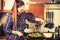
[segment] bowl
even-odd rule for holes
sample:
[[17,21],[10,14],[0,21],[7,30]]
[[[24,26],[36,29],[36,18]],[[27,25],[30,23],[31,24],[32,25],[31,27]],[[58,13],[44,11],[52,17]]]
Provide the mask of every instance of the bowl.
[[52,38],[53,33],[43,33],[43,37],[46,38]]

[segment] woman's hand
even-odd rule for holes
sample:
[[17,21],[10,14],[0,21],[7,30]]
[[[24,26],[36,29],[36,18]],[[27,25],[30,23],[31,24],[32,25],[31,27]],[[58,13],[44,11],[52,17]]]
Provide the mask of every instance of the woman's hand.
[[22,33],[18,31],[17,35],[19,36],[23,36],[23,33]]
[[40,21],[41,23],[42,24],[46,23],[43,19],[37,18],[35,18],[35,21]]
[[23,32],[22,34],[21,32],[12,30],[12,34],[15,34],[19,36],[23,36]]

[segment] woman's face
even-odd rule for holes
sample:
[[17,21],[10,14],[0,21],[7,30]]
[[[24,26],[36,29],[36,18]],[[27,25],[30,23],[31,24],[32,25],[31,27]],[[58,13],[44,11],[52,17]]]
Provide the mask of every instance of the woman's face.
[[18,8],[18,12],[20,13],[24,12],[25,6],[23,5],[19,7]]

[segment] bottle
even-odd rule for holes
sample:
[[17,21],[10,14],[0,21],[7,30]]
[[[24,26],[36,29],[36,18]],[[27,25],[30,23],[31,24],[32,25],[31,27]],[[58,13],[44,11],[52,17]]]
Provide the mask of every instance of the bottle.
[[53,40],[56,40],[57,36],[57,27],[55,27],[55,31],[53,35]]
[[54,1],[56,0],[51,0],[51,3],[56,3]]
[[58,37],[60,40],[60,24],[58,27]]
[[56,36],[54,32],[53,39],[54,40],[56,39]]
[[58,27],[56,27],[55,30],[55,34],[58,35]]
[[58,27],[56,27],[55,30],[55,39],[57,40],[58,38]]

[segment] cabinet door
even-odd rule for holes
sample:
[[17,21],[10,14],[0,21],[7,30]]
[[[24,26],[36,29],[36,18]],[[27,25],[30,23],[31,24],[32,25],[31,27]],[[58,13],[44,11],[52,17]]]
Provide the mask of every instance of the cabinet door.
[[44,16],[44,4],[30,4],[29,9],[30,9],[30,13],[31,12],[36,16],[34,17],[43,18]]
[[3,10],[12,10],[15,0],[5,0],[3,1],[4,5]]
[[1,0],[0,1],[0,11],[1,9]]
[[31,0],[29,1],[38,2],[50,2],[50,0]]
[[3,0],[0,0],[0,10],[4,9],[3,8]]

